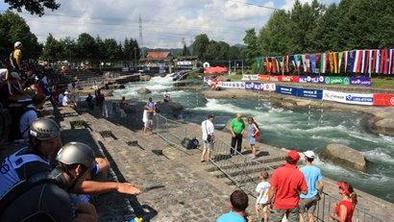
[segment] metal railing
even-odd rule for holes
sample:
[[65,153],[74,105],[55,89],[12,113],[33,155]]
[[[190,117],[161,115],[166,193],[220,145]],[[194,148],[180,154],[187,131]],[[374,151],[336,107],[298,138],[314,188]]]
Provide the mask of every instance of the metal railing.
[[[234,150],[234,155],[230,155],[231,146],[220,139],[216,139],[211,154],[210,161],[237,186],[245,192],[256,198],[255,188],[258,183],[258,173],[264,170],[269,171],[274,171],[273,167],[266,165],[264,161],[257,161],[235,150]],[[189,127],[186,123],[169,119],[159,114],[155,115],[154,132],[167,142],[182,150],[184,150],[180,142],[185,138],[190,138],[197,137],[201,141],[203,140],[196,135],[201,135],[201,131],[200,127]],[[333,206],[341,200],[324,192],[323,193],[316,207],[315,215],[316,221],[326,222],[327,221],[333,221],[330,217]],[[357,205],[353,215],[353,222],[382,222],[385,221],[371,214],[367,208]]]

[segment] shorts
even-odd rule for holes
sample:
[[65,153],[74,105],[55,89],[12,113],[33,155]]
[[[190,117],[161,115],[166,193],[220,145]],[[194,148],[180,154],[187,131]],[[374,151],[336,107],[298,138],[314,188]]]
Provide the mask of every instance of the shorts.
[[315,211],[317,203],[319,199],[319,194],[317,194],[317,195],[311,198],[300,199],[299,207],[300,213],[309,213],[313,214]]
[[255,145],[256,144],[256,140],[255,137],[251,136],[249,138],[248,136],[248,141],[250,145]]
[[144,122],[144,127],[147,128],[152,128],[153,124],[153,121],[151,120],[147,120],[149,121]]
[[293,208],[295,209],[274,209],[271,214],[270,217],[269,221],[272,222],[281,222],[284,216],[286,215],[287,221],[290,222],[299,222],[299,209],[297,208]]
[[213,149],[213,145],[215,145],[211,142],[207,142],[209,141],[204,140],[204,149],[211,150]]

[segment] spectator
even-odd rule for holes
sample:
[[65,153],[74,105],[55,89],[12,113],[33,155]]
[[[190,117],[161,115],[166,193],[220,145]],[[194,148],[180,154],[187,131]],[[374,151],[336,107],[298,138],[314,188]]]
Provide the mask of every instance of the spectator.
[[151,129],[152,125],[151,123],[151,119],[149,117],[150,114],[148,113],[151,113],[150,108],[146,106],[144,106],[143,114],[143,118],[142,120],[144,124],[143,132],[145,136],[146,134],[147,136],[147,131]]
[[103,116],[105,116],[104,109],[104,104],[105,98],[103,94],[102,95],[101,90],[97,90],[95,94],[97,95],[95,95],[96,101],[96,105],[99,109],[99,113]]
[[61,107],[62,105],[64,95],[62,91],[58,96],[58,103]]
[[32,104],[27,105],[25,110],[20,119],[19,124],[19,128],[20,136],[27,141],[29,137],[29,130],[31,125],[39,116],[38,110],[42,108],[45,102],[45,96],[41,95],[34,95],[32,99]]
[[149,109],[149,111],[153,113],[154,111],[155,113],[156,108],[156,104],[150,96],[146,105]]
[[20,72],[22,69],[22,50],[21,52],[22,47],[22,43],[18,41],[14,43],[14,51],[11,52],[9,59],[10,59],[10,63],[13,69],[13,71]]
[[214,115],[211,114],[207,116],[209,118],[201,123],[202,133],[202,139],[204,143],[204,146],[201,157],[201,162],[208,161],[210,157],[210,151],[213,149],[215,137],[214,139],[214,124],[213,126]]
[[255,144],[256,146],[256,140],[258,140],[260,136],[260,131],[258,125],[253,118],[254,117],[248,117],[248,127],[247,129],[248,141],[251,147],[252,151],[253,159],[257,158],[256,157],[256,149]]
[[310,222],[314,222],[315,220],[314,214],[318,200],[320,200],[320,194],[322,193],[324,185],[323,184],[322,177],[320,169],[312,164],[316,154],[312,151],[307,151],[304,153],[305,157],[306,166],[300,168],[300,169],[304,176],[307,183],[308,190],[308,194],[301,194],[300,197],[301,198],[300,203],[300,222],[306,221],[306,215]]
[[260,182],[255,189],[258,194],[258,197],[256,201],[256,205],[255,207],[256,213],[259,217],[259,219],[261,218],[266,222],[268,221],[269,216],[270,212],[268,200],[268,192],[271,185],[268,181],[269,176],[268,172],[265,171],[260,174],[259,179],[260,177]]
[[286,159],[287,163],[280,167],[276,169],[273,173],[271,181],[271,186],[269,192],[268,202],[271,203],[273,211],[271,215],[271,221],[280,222],[285,215],[289,222],[299,222],[299,213],[298,207],[300,198],[299,197],[300,193],[307,194],[307,185],[304,177],[300,170],[296,166],[300,156],[296,150],[290,150]]
[[164,102],[170,102],[171,100],[171,99],[170,95],[169,95],[167,90],[165,90],[164,96],[164,100],[163,98]]
[[[238,113],[235,118],[231,121],[231,134],[232,132],[231,147],[230,154],[232,155],[236,154],[241,153],[242,143],[242,138],[244,133],[245,125],[245,124],[240,113]],[[237,146],[237,152],[235,152],[235,146]]]
[[93,96],[89,93],[86,99],[84,100],[86,101],[90,111],[93,111],[94,109]]
[[69,106],[71,105],[71,101],[69,97],[69,92],[67,91],[66,90],[62,99],[62,106],[65,107]]
[[125,110],[126,110],[127,104],[125,100],[125,98],[123,95],[122,99],[119,104],[120,111],[120,115],[122,119],[123,118],[127,117]]
[[216,221],[217,222],[250,222],[251,220],[246,211],[246,209],[248,206],[248,197],[246,193],[240,190],[236,190],[231,194],[230,199],[232,209],[231,211],[220,216]]
[[336,221],[341,222],[352,222],[352,219],[355,208],[358,201],[357,200],[357,196],[353,189],[353,188],[349,183],[345,182],[337,182],[337,185],[339,189],[339,194],[341,195],[342,199],[334,206],[333,207],[331,214],[331,218]]

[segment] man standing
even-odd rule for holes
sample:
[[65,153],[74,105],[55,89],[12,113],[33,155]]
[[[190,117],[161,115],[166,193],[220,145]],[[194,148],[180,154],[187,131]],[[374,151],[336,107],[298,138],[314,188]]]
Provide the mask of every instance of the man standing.
[[209,118],[201,123],[202,133],[202,139],[204,143],[204,146],[203,151],[201,157],[201,162],[208,161],[210,157],[210,151],[212,150],[214,143],[214,127],[213,123],[214,115],[211,114],[207,116]]
[[15,42],[14,47],[14,51],[11,52],[10,57],[10,63],[14,70],[18,72],[20,72],[22,69],[21,65],[22,61],[22,50],[21,52],[22,47],[22,43],[18,41],[19,42]]
[[237,146],[237,150],[240,154],[242,146],[242,139],[245,127],[245,124],[240,113],[238,113],[235,118],[231,121],[231,134],[232,132],[231,147],[230,154],[233,155],[238,153],[235,153],[235,146]]
[[273,173],[271,181],[271,187],[269,191],[268,197],[268,201],[273,205],[273,212],[269,221],[280,222],[285,215],[289,222],[299,222],[299,217],[298,206],[300,198],[299,197],[300,193],[307,194],[307,185],[304,176],[301,172],[297,167],[297,163],[300,158],[300,156],[296,150],[290,150],[286,159],[286,163],[282,166],[276,169]]
[[308,189],[308,193],[299,195],[301,199],[300,202],[300,222],[304,222],[306,219],[306,213],[308,216],[310,222],[315,222],[314,212],[316,208],[317,203],[320,198],[320,195],[323,190],[324,185],[322,181],[322,177],[320,169],[312,164],[316,154],[312,151],[307,151],[304,153],[305,157],[305,161],[306,165],[300,169],[304,176],[307,183]]

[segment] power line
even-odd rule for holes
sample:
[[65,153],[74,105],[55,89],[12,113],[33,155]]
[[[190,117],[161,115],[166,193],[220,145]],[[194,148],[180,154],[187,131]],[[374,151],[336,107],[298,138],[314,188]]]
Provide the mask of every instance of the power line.
[[228,1],[235,2],[246,5],[251,6],[262,8],[273,10],[275,11],[276,10],[280,10],[279,8],[271,7],[262,5],[256,4],[245,2],[240,1],[236,0],[230,0]]

